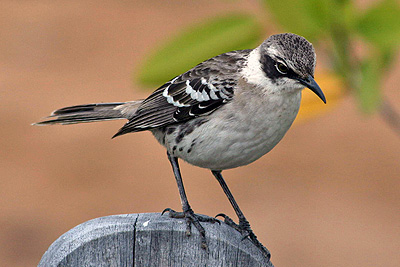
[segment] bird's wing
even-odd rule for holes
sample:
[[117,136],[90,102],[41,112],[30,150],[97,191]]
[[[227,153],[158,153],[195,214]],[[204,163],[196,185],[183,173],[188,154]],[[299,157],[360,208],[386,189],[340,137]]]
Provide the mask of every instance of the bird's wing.
[[121,128],[115,136],[121,135],[130,132],[134,132],[152,129],[162,127],[171,124],[186,121],[192,118],[209,114],[217,109],[232,99],[239,77],[240,71],[244,66],[250,50],[241,50],[225,53],[210,59],[203,62],[181,75],[176,77],[165,84],[152,93],[148,98],[143,101],[132,118]]

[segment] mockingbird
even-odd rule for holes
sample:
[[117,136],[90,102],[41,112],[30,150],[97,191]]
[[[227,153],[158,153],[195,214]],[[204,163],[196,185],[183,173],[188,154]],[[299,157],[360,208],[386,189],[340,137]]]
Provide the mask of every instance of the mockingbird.
[[119,119],[129,120],[113,137],[119,136],[127,133],[147,130],[151,131],[160,144],[166,148],[179,190],[183,212],[177,212],[169,208],[164,210],[174,218],[185,218],[187,225],[187,235],[191,233],[191,223],[197,228],[202,238],[202,247],[206,248],[205,231],[200,222],[216,222],[216,219],[195,214],[191,208],[186,196],[178,163],[178,157],[193,165],[209,169],[220,184],[238,217],[239,223],[235,224],[228,216],[221,214],[225,222],[241,232],[244,238],[248,237],[269,259],[270,253],[258,240],[227,186],[221,174],[222,170],[233,168],[249,164],[270,151],[283,137],[293,122],[299,110],[302,89],[307,86],[326,104],[325,96],[313,77],[316,61],[316,56],[312,44],[302,37],[288,32],[271,36],[255,49],[233,51],[216,56],[201,63],[164,84],[143,100],[115,103],[106,103],[79,105],[62,108],[55,111],[45,120],[35,125],[70,124]]

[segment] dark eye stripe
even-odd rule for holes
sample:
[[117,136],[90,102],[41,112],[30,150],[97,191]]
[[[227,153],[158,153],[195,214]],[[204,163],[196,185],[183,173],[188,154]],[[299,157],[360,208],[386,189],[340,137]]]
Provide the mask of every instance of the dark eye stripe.
[[275,59],[274,61],[269,55],[266,54],[261,57],[260,61],[262,68],[262,69],[267,77],[271,79],[272,82],[276,82],[274,81],[283,75],[277,71],[276,65]]

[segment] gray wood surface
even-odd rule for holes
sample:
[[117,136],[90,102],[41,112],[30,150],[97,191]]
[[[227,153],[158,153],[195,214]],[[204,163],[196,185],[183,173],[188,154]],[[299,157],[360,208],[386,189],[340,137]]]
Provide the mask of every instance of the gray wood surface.
[[166,214],[162,216],[158,213],[145,213],[143,214],[136,214],[116,215],[98,218],[82,223],[59,237],[49,248],[43,256],[38,266],[42,267],[46,266],[142,266],[146,267],[155,266],[233,266],[273,266],[271,262],[267,262],[259,250],[247,239],[243,240],[239,232],[223,223],[201,223],[206,231],[208,251],[201,248],[201,241],[197,231],[193,226],[191,237],[185,235],[186,226],[183,219],[172,219]]

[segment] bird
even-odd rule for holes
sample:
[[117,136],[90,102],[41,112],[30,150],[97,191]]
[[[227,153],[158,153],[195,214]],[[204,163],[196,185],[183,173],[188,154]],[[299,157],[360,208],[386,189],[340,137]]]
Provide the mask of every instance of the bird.
[[221,173],[222,171],[250,164],[267,153],[278,144],[290,127],[298,114],[303,89],[308,88],[313,92],[326,104],[326,97],[314,78],[316,55],[313,45],[303,37],[292,33],[281,33],[270,36],[254,49],[237,50],[221,54],[204,61],[180,75],[168,81],[157,89],[145,99],[125,102],[100,103],[70,106],[53,111],[51,115],[34,125],[72,124],[121,119],[129,120],[117,132],[112,138],[129,133],[150,131],[161,145],[165,147],[178,187],[183,211],[176,211],[170,208],[165,209],[163,213],[168,212],[170,217],[185,219],[187,229],[185,234],[190,235],[192,224],[199,231],[201,238],[201,247],[207,248],[206,233],[201,223],[220,221],[214,218],[194,213],[190,205],[185,191],[179,166],[178,158],[193,165],[210,170],[219,183],[231,204],[238,218],[238,224],[222,212],[215,217],[224,217],[224,222],[233,227],[257,246],[269,260],[271,254],[268,249],[259,241],[228,187]]

